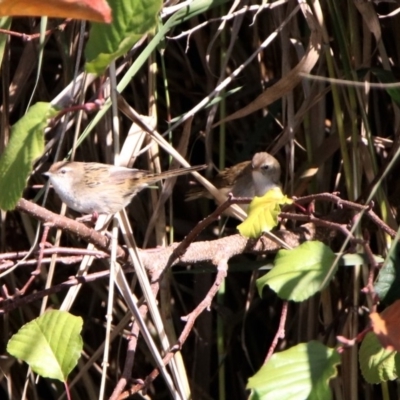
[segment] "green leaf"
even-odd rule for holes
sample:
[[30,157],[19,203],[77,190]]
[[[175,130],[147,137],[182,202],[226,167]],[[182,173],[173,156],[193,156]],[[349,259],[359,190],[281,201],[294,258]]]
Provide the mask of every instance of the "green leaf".
[[327,400],[331,398],[331,394],[328,381],[337,375],[336,365],[340,364],[340,358],[336,350],[325,346],[317,341],[312,341],[308,343],[302,343],[282,352],[274,354],[271,358],[253,377],[249,378],[247,389],[253,390],[249,399],[257,399],[302,400],[306,399],[311,400]]
[[[384,84],[389,84],[393,83],[398,84],[398,79],[396,78],[391,70],[385,70],[381,68],[372,68],[371,67],[370,72],[375,75],[380,82]],[[385,88],[387,92],[395,103],[399,106],[400,104],[400,92],[399,88]]]
[[87,62],[86,67],[87,71],[101,75],[112,61],[128,52],[137,41],[145,34],[155,28],[157,20],[157,16],[162,6],[162,0],[109,0],[108,3],[112,9],[113,19],[112,23],[107,25],[99,23],[93,23],[91,28],[88,42],[86,46],[85,53]]
[[[149,42],[137,57],[133,61],[127,72],[126,72],[118,83],[117,89],[120,94],[126,87],[132,83],[132,79],[136,76],[137,72],[145,65],[148,59],[158,46],[175,26],[180,25],[197,15],[204,13],[225,3],[228,3],[228,0],[194,0],[178,11],[177,11],[168,19],[164,25],[159,25],[159,28],[156,34]],[[103,106],[92,119],[79,138],[77,144],[78,145],[94,130],[98,122],[108,111],[111,106],[111,101],[109,98]]]
[[82,328],[83,322],[82,318],[74,316],[64,311],[49,311],[43,315],[24,325],[10,340],[7,347],[7,351],[12,355],[27,362],[34,372],[44,377],[65,381],[71,371],[76,365],[80,356],[83,347],[83,343],[80,334]]
[[396,351],[395,358],[395,368],[397,377],[400,376],[400,354],[397,352]]
[[20,199],[28,177],[32,169],[33,160],[41,156],[44,150],[44,137],[43,132],[49,118],[55,115],[57,111],[48,103],[40,102],[30,107],[27,113],[12,127],[10,140],[5,150],[0,159],[0,189],[0,208],[4,210],[10,210],[14,209],[17,202]]
[[[5,50],[8,39],[8,35],[4,33],[5,34],[0,34],[0,65],[2,64],[4,55],[4,50]],[[9,30],[11,26],[12,18],[8,17],[4,17],[0,18],[0,29],[5,30]]]
[[240,224],[237,228],[242,236],[253,238],[259,238],[263,232],[268,232],[274,228],[278,223],[278,216],[281,210],[281,205],[294,203],[293,201],[283,194],[280,188],[277,187],[268,191],[264,196],[260,197],[255,196],[248,208],[248,216],[244,222]]
[[399,365],[399,354],[393,350],[391,351],[383,349],[381,344],[375,333],[369,332],[364,338],[361,344],[359,352],[359,362],[361,371],[364,378],[369,384],[377,384],[386,381],[396,379],[398,375],[396,365]]
[[385,305],[389,305],[395,301],[395,300],[400,299],[400,245],[396,243],[391,244],[396,247],[390,253],[389,259],[387,261],[380,270],[376,281],[374,287],[374,289],[379,298]]
[[[280,250],[277,254],[274,261],[274,268],[268,273],[257,280],[257,288],[261,297],[263,288],[267,285],[276,292],[279,297],[286,300],[303,301],[319,291],[323,290],[337,270],[337,264],[331,272],[331,267],[336,257],[330,248],[321,242],[314,241],[304,243],[292,250]],[[326,278],[330,274],[329,279]]]
[[[340,253],[340,259],[339,266],[350,266],[352,267],[356,265],[367,264],[371,263],[368,257],[365,253]],[[382,256],[378,255],[373,255],[374,261],[377,263],[382,263],[384,262],[384,258]]]

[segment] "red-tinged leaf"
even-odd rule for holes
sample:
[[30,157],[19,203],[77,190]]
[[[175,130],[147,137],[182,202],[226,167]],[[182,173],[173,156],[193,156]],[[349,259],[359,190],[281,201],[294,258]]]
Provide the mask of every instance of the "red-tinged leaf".
[[376,335],[381,343],[383,348],[387,350],[395,350],[400,353],[400,300],[398,300],[385,309],[381,314],[375,313],[370,313],[370,318],[372,326],[373,331]]
[[106,0],[0,0],[0,16],[45,16],[59,18],[67,18],[88,20],[98,22],[110,23],[112,21],[111,10]]

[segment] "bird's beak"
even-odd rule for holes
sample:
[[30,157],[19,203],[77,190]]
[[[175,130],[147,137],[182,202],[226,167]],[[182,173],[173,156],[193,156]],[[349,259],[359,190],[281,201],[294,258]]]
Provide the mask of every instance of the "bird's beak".
[[51,173],[50,175],[49,171],[45,172],[41,174],[48,177],[50,177]]

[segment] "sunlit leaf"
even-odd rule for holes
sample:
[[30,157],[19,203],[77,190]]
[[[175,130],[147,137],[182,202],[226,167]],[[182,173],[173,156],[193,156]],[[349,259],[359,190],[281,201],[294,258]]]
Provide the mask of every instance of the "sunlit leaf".
[[247,237],[256,238],[260,237],[263,232],[268,232],[274,228],[278,223],[278,216],[281,210],[281,205],[288,204],[292,204],[292,200],[282,193],[281,189],[277,187],[268,191],[263,197],[254,197],[248,208],[248,216],[244,222],[237,226],[238,231],[239,230],[240,234]]
[[93,73],[102,74],[112,61],[128,52],[137,41],[146,33],[154,29],[156,25],[157,16],[162,6],[162,0],[109,0],[113,13],[113,20],[112,24],[106,26],[102,24],[93,23],[91,29],[89,39],[85,51],[87,61],[86,70]]
[[399,354],[395,351],[385,350],[377,337],[373,332],[369,332],[364,338],[361,344],[358,356],[359,356],[359,362],[361,371],[364,378],[369,384],[377,384],[385,381],[397,379],[398,373],[396,365],[399,363],[400,359]]
[[329,282],[336,271],[337,267],[331,268],[336,257],[330,248],[321,242],[315,241],[310,241],[304,243],[292,250],[287,250],[283,249],[278,252],[274,261],[274,266],[271,271],[257,280],[257,286],[260,297],[266,284],[281,298],[286,300],[303,301],[324,288]]
[[[368,257],[365,253],[341,253],[340,256],[340,260],[339,265],[342,266],[350,266],[352,267],[356,265],[366,264],[370,263],[370,259]],[[382,263],[384,262],[384,258],[382,256],[373,254],[374,262],[378,263]]]
[[337,371],[336,367],[340,362],[340,358],[336,350],[325,346],[317,341],[312,341],[308,343],[303,343],[281,352],[274,354],[268,362],[253,376],[248,379],[247,389],[251,389],[250,399],[261,399],[320,400],[322,399],[327,400],[331,398],[331,391],[329,385],[329,381],[337,375]]
[[3,154],[0,159],[0,208],[4,210],[12,210],[22,195],[28,177],[32,170],[32,165],[34,160],[43,154],[44,148],[44,137],[43,133],[49,118],[55,115],[57,111],[48,103],[41,102],[33,105],[23,117],[12,127],[10,139]]
[[7,347],[7,351],[15,357],[24,361],[38,374],[45,377],[66,381],[69,374],[76,365],[80,356],[83,347],[83,343],[80,333],[82,329],[83,322],[82,318],[74,316],[64,311],[50,311],[23,326],[10,340]]

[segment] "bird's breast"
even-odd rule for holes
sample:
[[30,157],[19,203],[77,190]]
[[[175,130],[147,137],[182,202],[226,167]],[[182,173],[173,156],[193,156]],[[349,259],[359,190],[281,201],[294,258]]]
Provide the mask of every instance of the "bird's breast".
[[260,171],[256,170],[252,172],[253,183],[254,181],[255,194],[256,196],[261,197],[265,195],[267,191],[268,191],[278,186],[275,182],[272,181],[269,176],[267,176]]

